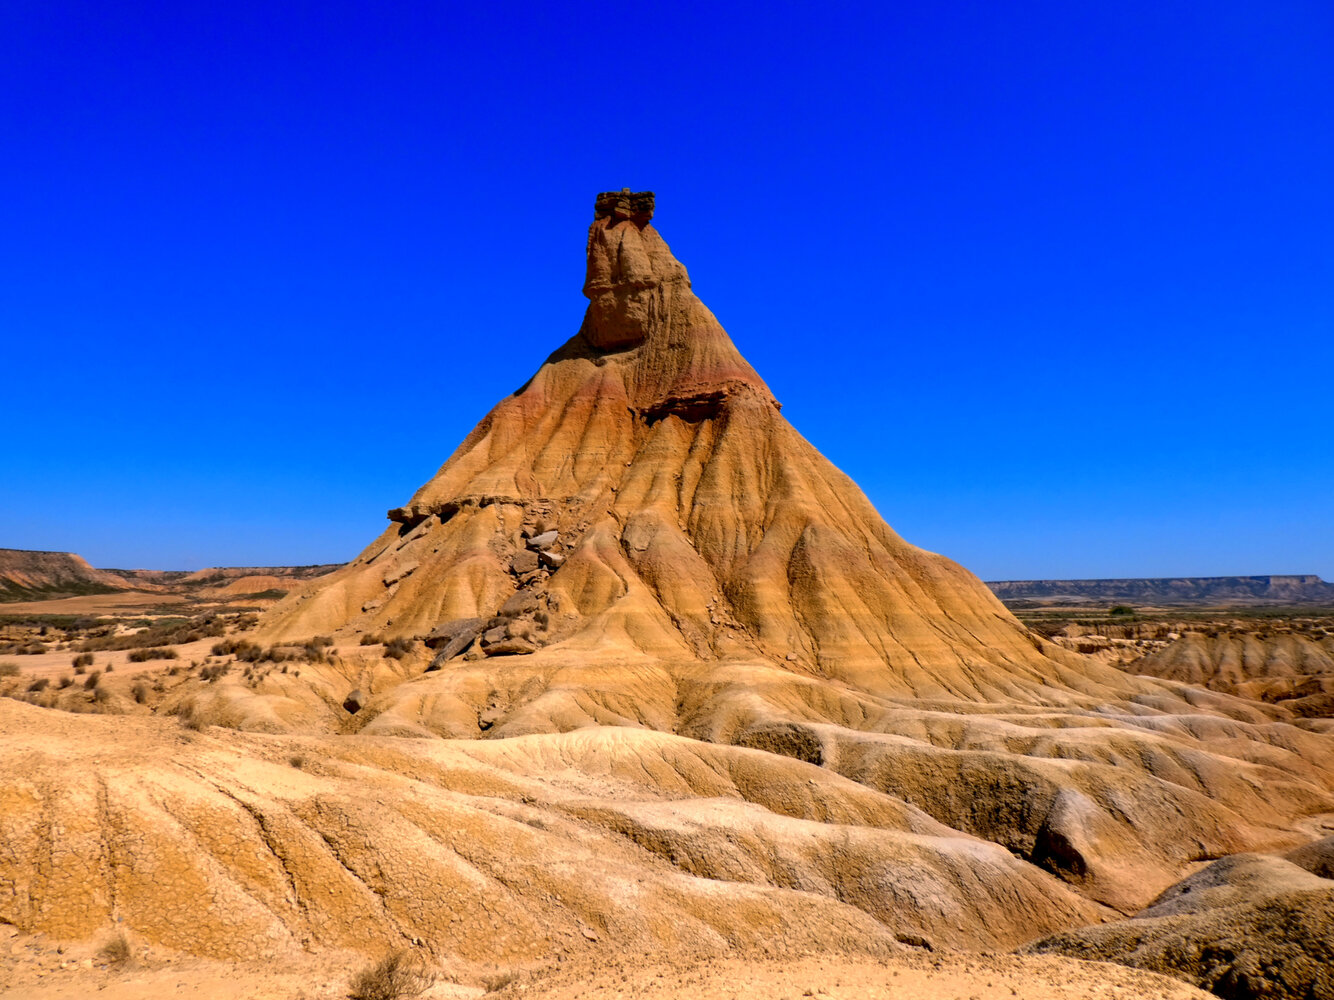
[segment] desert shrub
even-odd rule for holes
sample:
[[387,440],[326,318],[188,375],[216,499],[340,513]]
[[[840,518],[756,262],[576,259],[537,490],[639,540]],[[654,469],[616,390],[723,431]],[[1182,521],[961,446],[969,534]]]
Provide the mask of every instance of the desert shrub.
[[307,644],[304,648],[303,654],[304,658],[307,662],[320,663],[326,662],[326,657],[324,653],[324,647],[312,644]]
[[132,955],[129,943],[124,934],[118,931],[115,935],[106,942],[98,951],[98,957],[111,964],[119,965],[128,963],[131,959]]
[[213,656],[226,656],[231,655],[244,662],[258,662],[264,655],[264,648],[256,643],[243,639],[230,638],[221,642],[214,644],[211,651]]
[[99,684],[101,677],[100,671],[95,671],[85,678],[83,685],[84,690],[92,690]]
[[351,981],[349,996],[352,1000],[403,1000],[421,995],[433,984],[434,978],[418,957],[406,951],[395,951],[357,973]]
[[334,640],[331,636],[321,635],[312,638],[306,645],[320,648],[330,647],[334,645]]
[[77,655],[73,658],[72,664],[74,668],[87,667],[93,665],[94,658],[92,653],[85,652]]
[[39,678],[34,680],[28,685],[27,690],[30,693],[35,693],[43,691],[49,686],[50,682],[48,678]]
[[59,680],[58,687],[62,691],[74,685],[74,676],[66,675]]
[[18,664],[11,661],[0,662],[0,677],[9,677],[16,676],[22,671]]
[[75,675],[82,676],[87,673],[87,668],[82,665],[76,665],[73,669]]
[[302,769],[305,764],[305,758],[301,755],[296,754],[289,756],[288,761],[290,766],[296,769]]
[[375,645],[384,642],[384,636],[380,633],[367,633],[360,636],[359,645],[364,646]]
[[495,993],[516,982],[520,976],[516,970],[507,970],[484,976],[482,980],[482,984],[488,993]]
[[37,642],[12,642],[0,648],[0,653],[15,655],[38,655],[47,652],[47,648],[43,643]]
[[[115,667],[113,663],[108,662],[104,668],[104,672],[107,673],[114,672]],[[175,654],[173,650],[173,658]]]
[[[179,654],[176,649],[169,647],[155,647],[132,650],[128,655],[128,659],[132,662],[144,662],[152,660],[170,660],[179,658]],[[106,669],[109,673],[112,668],[109,664]]]
[[201,669],[200,674],[201,679],[211,683],[224,676],[229,672],[230,668],[227,664],[215,664]]
[[206,730],[210,724],[200,712],[193,701],[177,705],[168,710],[168,714],[176,715],[183,729],[197,732]]
[[1117,605],[1110,608],[1109,612],[1110,616],[1132,616],[1136,614],[1135,607],[1124,605]]
[[413,647],[413,640],[405,637],[396,637],[386,642],[383,655],[390,658],[401,659],[410,653]]
[[197,619],[175,619],[155,623],[143,621],[144,627],[132,634],[99,636],[85,640],[78,647],[80,651],[119,650],[155,647],[192,642],[205,638],[224,635],[226,625],[217,616],[208,615]]
[[131,690],[131,694],[137,704],[142,704],[146,703],[150,689],[144,682],[140,681],[133,685]]
[[112,696],[109,689],[99,686],[93,690],[93,701],[98,704],[106,704],[111,700]]

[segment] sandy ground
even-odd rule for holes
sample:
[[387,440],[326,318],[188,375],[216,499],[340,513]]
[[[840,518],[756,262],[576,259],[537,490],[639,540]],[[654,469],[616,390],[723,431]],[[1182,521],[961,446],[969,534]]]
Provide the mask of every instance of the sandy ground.
[[[907,953],[885,960],[839,956],[819,956],[782,960],[733,958],[670,963],[636,962],[612,954],[603,961],[537,969],[493,967],[438,968],[436,983],[422,995],[429,1000],[470,1000],[483,996],[545,1000],[690,997],[699,1000],[926,1000],[1056,1000],[1062,998],[1097,1000],[1185,1000],[1209,996],[1178,981],[1114,965],[1043,956]],[[105,1000],[133,1000],[161,997],[231,1000],[333,1000],[347,996],[352,975],[367,964],[366,957],[342,952],[296,955],[276,966],[243,965],[140,951],[129,964],[112,967],[98,957],[95,943],[63,944],[41,936],[17,935],[11,927],[0,925],[0,996],[14,1000],[73,1000],[94,995]]]
[[[110,664],[116,673],[126,676],[164,672],[177,665],[187,666],[193,661],[201,661],[210,655],[212,646],[222,640],[216,636],[191,643],[173,644],[179,655],[176,660],[153,660],[135,663],[129,661],[130,650],[107,650],[93,652],[94,662],[88,671],[105,671]],[[54,681],[65,675],[73,675],[72,661],[78,654],[76,650],[71,649],[32,655],[4,655],[0,660],[17,664],[25,677],[36,678],[46,677]]]
[[46,600],[0,604],[0,615],[82,615],[90,616],[131,614],[137,612],[151,612],[165,605],[174,605],[188,602],[185,597],[171,594],[135,592],[131,591]]

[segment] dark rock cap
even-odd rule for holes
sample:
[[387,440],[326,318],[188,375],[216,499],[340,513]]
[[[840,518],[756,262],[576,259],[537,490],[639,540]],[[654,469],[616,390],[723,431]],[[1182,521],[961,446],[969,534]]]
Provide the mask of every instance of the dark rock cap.
[[629,219],[641,228],[649,223],[654,213],[655,201],[654,192],[631,192],[628,188],[618,192],[606,192],[598,194],[595,201],[595,219],[611,218],[613,224]]

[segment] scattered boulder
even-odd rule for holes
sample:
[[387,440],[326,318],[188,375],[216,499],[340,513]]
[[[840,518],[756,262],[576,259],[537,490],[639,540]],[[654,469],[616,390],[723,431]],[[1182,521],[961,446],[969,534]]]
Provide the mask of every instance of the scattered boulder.
[[531,590],[521,589],[505,602],[500,609],[500,615],[506,617],[515,617],[536,610],[538,603],[537,597]]
[[538,646],[529,639],[520,637],[503,637],[497,642],[483,645],[483,653],[488,656],[528,654],[536,652]]
[[512,556],[510,564],[511,572],[517,575],[527,574],[539,568],[539,558],[536,552],[526,549]]
[[542,564],[553,570],[559,569],[564,563],[567,557],[563,554],[548,550],[544,550],[539,553]]
[[355,689],[347,694],[343,702],[343,708],[351,714],[355,714],[364,708],[367,700],[361,689]]
[[438,670],[448,661],[467,650],[475,642],[487,621],[480,618],[455,619],[441,625],[428,634],[425,640],[427,646],[438,651],[426,670]]
[[528,549],[538,551],[550,548],[559,539],[559,532],[553,529],[545,532],[527,540],[527,545]]
[[428,648],[437,649],[447,646],[457,638],[462,635],[470,633],[474,635],[482,628],[487,620],[482,618],[462,618],[448,621],[437,626],[423,638]]

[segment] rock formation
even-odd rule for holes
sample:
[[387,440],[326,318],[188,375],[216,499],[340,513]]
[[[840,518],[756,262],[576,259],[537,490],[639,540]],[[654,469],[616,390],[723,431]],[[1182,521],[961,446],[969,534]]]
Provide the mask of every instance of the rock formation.
[[407,504],[389,513],[393,523],[357,560],[277,607],[265,627],[274,638],[294,638],[343,629],[423,636],[452,621],[481,618],[509,634],[482,644],[482,651],[517,652],[515,639],[559,657],[749,662],[854,683],[881,694],[971,700],[1028,691],[1037,700],[1064,701],[1047,683],[1055,677],[1086,692],[1126,689],[1115,670],[1098,671],[1028,633],[976,578],[954,563],[903,542],[855,486],[785,421],[771,392],[693,291],[687,274],[650,223],[654,196],[625,192],[599,195],[587,243],[586,313],[579,333],[553,354],[518,392],[500,402]]
[[[66,717],[57,730],[32,706],[0,702],[0,761],[24,761],[0,772],[0,919],[30,930],[81,935],[118,915],[145,937],[223,957],[265,957],[292,947],[417,945],[438,956],[474,956],[498,949],[527,962],[603,942],[628,954],[804,949],[1003,948],[1136,914],[1202,862],[1241,852],[1292,850],[1334,830],[1334,740],[1283,706],[1116,670],[1030,633],[973,574],[896,536],[861,492],[788,424],[767,385],[740,355],[652,225],[653,196],[622,191],[598,196],[587,246],[587,310],[580,328],[518,391],[500,401],[359,557],[331,574],[299,583],[247,636],[261,643],[296,643],[331,634],[333,645],[299,670],[218,669],[171,689],[160,706],[205,732],[186,739],[136,720],[131,772],[105,751],[111,719]],[[215,904],[186,922],[155,904],[157,884]]]

